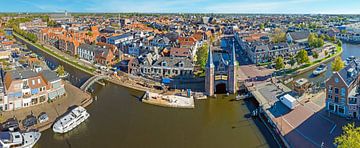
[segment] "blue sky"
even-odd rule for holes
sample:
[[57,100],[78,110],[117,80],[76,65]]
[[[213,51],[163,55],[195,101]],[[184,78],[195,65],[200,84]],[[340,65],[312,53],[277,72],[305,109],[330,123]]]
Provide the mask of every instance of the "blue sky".
[[291,13],[334,14],[360,14],[360,0],[0,0],[0,12],[62,12],[66,10],[70,12],[158,12],[185,13],[199,12],[212,13]]

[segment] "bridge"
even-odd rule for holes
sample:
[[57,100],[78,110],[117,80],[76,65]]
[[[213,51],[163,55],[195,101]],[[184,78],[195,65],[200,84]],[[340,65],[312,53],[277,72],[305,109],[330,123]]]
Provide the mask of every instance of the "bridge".
[[95,75],[93,76],[87,80],[84,84],[81,85],[80,89],[84,91],[85,91],[96,82],[99,80],[106,79],[107,79],[110,77],[106,75]]

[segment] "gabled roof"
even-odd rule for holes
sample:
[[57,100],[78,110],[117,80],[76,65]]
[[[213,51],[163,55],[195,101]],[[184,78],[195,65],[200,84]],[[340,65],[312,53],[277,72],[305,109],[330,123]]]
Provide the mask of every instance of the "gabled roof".
[[352,61],[347,65],[347,66],[338,72],[340,76],[345,82],[347,86],[351,86],[349,85],[354,82],[357,78],[360,73],[359,74],[360,70],[360,59],[356,59]]
[[300,40],[307,39],[310,34],[310,32],[308,31],[302,31],[298,32],[289,32],[290,37],[291,35],[292,40]]
[[45,80],[47,80],[49,82],[53,82],[59,80],[60,80],[60,79],[55,72],[48,70],[43,70],[41,73],[41,74]]

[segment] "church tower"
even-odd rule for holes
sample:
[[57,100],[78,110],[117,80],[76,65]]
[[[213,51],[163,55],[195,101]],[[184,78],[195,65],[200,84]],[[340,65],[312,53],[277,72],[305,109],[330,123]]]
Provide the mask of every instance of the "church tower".
[[235,52],[235,47],[234,42],[235,42],[233,39],[232,51],[231,56],[231,60],[229,64],[228,71],[228,89],[229,93],[234,93],[232,94],[236,93],[236,68],[237,66]]
[[214,94],[214,67],[215,67],[213,63],[212,51],[211,50],[211,45],[209,45],[208,53],[208,57],[206,65],[206,69],[205,73],[206,71],[205,83],[205,87],[206,95],[211,96],[215,95]]

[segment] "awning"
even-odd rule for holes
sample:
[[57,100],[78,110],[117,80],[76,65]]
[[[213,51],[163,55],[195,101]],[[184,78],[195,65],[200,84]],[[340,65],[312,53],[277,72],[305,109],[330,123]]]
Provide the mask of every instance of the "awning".
[[173,80],[172,79],[168,78],[162,78],[162,83],[167,84],[171,84],[169,83]]

